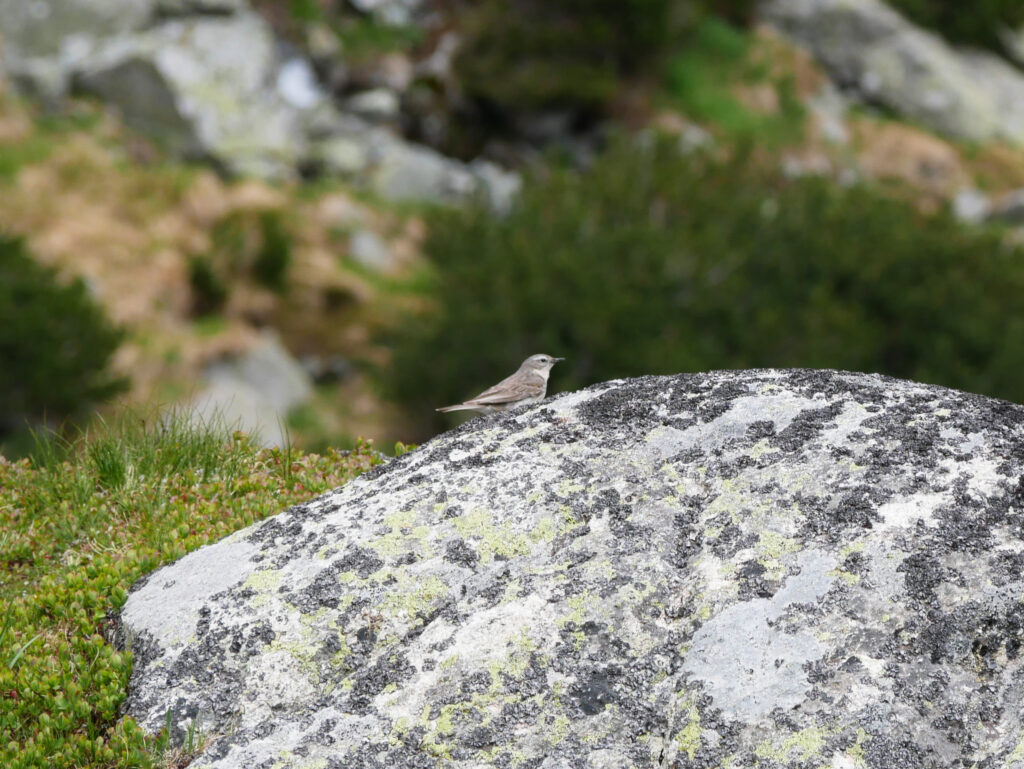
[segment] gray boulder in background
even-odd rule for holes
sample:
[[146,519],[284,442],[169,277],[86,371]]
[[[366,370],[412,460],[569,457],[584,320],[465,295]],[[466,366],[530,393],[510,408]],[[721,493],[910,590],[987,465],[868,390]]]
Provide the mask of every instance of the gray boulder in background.
[[65,97],[70,81],[70,74],[78,62],[87,56],[97,40],[142,29],[152,20],[156,0],[141,0],[129,3],[112,2],[108,0],[0,0],[0,29],[4,68],[12,80],[23,90],[51,104]]
[[120,635],[136,659],[125,710],[148,730],[197,728],[210,739],[192,767],[311,766],[332,767],[819,767],[880,769],[966,766],[1014,768],[1024,756],[1024,406],[873,375],[797,369],[619,379],[526,409],[475,419],[339,489],[233,535],[156,572],[134,587],[121,616]]
[[422,8],[425,0],[349,0],[352,6],[361,12],[372,15],[375,20],[386,25],[397,26],[406,26],[412,24],[416,15]]
[[291,107],[274,87],[279,67],[276,43],[267,22],[253,12],[221,17],[168,21],[141,33],[111,38],[97,45],[92,54],[75,69],[74,86],[118,108],[128,124],[158,139],[176,153],[213,158],[231,172],[266,177],[290,176],[305,150],[299,112]]
[[760,7],[761,18],[811,50],[840,86],[859,93],[862,97],[955,138],[976,141],[1000,139],[1024,145],[1024,73],[991,53],[955,49],[936,35],[916,27],[879,0],[767,0]]
[[288,442],[284,427],[289,411],[309,400],[313,394],[313,383],[307,370],[292,357],[274,334],[268,333],[260,343],[243,355],[214,363],[206,370],[205,385],[186,405],[185,411],[194,422],[202,424],[217,424],[249,434],[258,445],[282,447]]

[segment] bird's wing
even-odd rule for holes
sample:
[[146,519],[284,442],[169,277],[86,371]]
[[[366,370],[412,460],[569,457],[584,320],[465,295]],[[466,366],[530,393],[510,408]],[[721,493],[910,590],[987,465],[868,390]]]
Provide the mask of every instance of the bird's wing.
[[466,401],[467,404],[484,405],[499,405],[514,402],[539,395],[544,388],[545,380],[539,376],[525,378],[520,375],[513,374],[475,397]]

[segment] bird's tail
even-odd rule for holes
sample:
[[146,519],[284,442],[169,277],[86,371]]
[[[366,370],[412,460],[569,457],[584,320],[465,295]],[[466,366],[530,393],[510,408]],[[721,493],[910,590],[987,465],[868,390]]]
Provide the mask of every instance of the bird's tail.
[[450,406],[437,408],[436,411],[441,412],[449,412],[463,410],[471,410],[476,407],[468,405],[463,404],[459,404]]

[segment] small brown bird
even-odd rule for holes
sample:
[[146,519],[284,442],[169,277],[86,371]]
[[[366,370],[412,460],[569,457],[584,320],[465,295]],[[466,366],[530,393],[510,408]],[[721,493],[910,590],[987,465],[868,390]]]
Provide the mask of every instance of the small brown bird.
[[544,400],[550,371],[555,363],[564,359],[541,354],[535,354],[526,359],[515,373],[475,397],[460,404],[438,408],[439,413],[462,410],[473,410],[483,413],[500,411],[522,404],[532,404]]

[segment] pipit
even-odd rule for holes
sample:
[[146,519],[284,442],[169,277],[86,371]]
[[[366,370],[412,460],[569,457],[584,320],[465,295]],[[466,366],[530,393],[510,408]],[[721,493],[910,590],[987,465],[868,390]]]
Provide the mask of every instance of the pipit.
[[555,363],[564,359],[541,354],[535,354],[526,359],[515,373],[475,397],[460,404],[440,408],[436,411],[445,412],[464,410],[473,410],[483,413],[500,411],[522,404],[532,404],[544,400],[550,371]]

